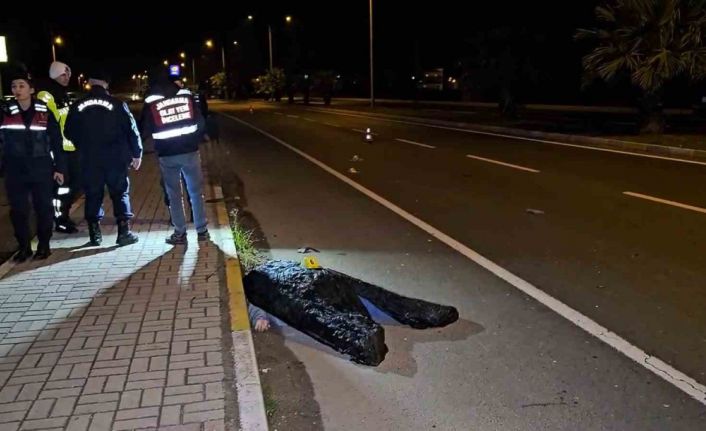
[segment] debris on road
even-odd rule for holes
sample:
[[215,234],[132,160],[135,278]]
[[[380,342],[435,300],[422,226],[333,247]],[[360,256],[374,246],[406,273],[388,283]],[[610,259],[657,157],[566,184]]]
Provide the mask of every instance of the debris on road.
[[371,128],[366,128],[365,132],[364,141],[367,143],[372,143],[374,139],[373,138],[373,134]]
[[315,253],[319,253],[320,251],[314,248],[306,246],[305,246],[298,249],[297,252],[301,254],[313,252]]

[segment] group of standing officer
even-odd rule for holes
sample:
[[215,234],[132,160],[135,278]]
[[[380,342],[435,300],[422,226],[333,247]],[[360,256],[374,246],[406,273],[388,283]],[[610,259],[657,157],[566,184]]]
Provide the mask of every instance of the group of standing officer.
[[[57,231],[70,234],[79,231],[69,217],[70,209],[82,190],[85,194],[85,213],[91,244],[97,246],[102,243],[100,222],[104,215],[102,204],[106,185],[112,200],[118,229],[117,244],[123,246],[135,243],[140,239],[130,229],[130,221],[133,216],[129,196],[129,169],[139,170],[142,160],[142,141],[140,132],[127,104],[109,94],[109,78],[99,70],[89,75],[90,90],[87,96],[71,104],[65,92],[72,74],[70,69],[65,63],[53,62],[50,68],[52,83],[35,96],[36,88],[31,76],[25,71],[15,71],[10,78],[14,99],[2,110],[0,121],[0,151],[12,222],[19,248],[13,259],[20,262],[32,257],[30,226],[30,198],[37,216],[38,247],[34,259],[46,259],[51,253],[49,245],[53,223]],[[184,215],[182,181],[188,190],[192,213],[199,241],[209,240],[203,197],[203,181],[198,147],[204,135],[205,122],[190,90],[180,88],[168,79],[166,74],[158,70],[152,75],[142,114],[142,135],[154,142],[167,195],[174,232],[165,241],[170,244],[186,244],[186,220]]]

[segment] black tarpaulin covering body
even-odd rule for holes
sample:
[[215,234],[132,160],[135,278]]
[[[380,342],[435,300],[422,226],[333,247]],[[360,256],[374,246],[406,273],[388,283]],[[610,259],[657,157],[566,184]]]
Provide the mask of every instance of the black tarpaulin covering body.
[[249,301],[285,322],[289,325],[344,354],[350,356],[353,361],[368,365],[378,365],[384,358],[388,350],[384,342],[384,328],[372,319],[359,297],[363,297],[401,323],[419,329],[444,326],[458,320],[458,312],[454,307],[444,306],[402,296],[338,272],[327,269],[305,269],[295,262],[271,260],[261,265],[249,272],[244,279],[245,291]]

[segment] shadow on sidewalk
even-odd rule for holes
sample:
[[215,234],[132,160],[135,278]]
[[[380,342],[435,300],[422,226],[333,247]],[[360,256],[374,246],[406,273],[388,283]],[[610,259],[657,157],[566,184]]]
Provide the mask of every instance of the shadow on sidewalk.
[[[227,327],[227,315],[221,312],[221,291],[224,278],[206,277],[222,269],[223,253],[212,243],[194,244],[188,247],[147,247],[131,253],[127,247],[116,251],[110,248],[71,253],[76,247],[60,249],[43,265],[14,268],[0,280],[3,322],[0,346],[0,362],[3,371],[0,380],[0,411],[4,404],[39,399],[59,401],[80,395],[111,393],[117,401],[123,391],[143,389],[146,371],[154,387],[182,386],[201,382],[187,369],[173,375],[169,371],[170,355],[188,353],[203,357],[203,367],[227,366],[230,350],[222,346],[229,332],[213,331],[214,327]],[[75,412],[71,418],[56,407],[45,418],[63,418],[62,428],[87,420]],[[90,261],[115,262],[114,267],[90,271]],[[227,403],[236,401],[227,397],[234,382],[225,377],[223,396]],[[112,372],[107,374],[100,361],[111,361]],[[207,401],[205,384],[201,401]],[[112,411],[119,410],[116,400]],[[27,411],[33,403],[26,403]],[[233,420],[226,412],[226,420]],[[217,356],[207,352],[220,352]]]
[[45,267],[57,265],[70,260],[80,259],[113,252],[121,248],[116,244],[112,244],[104,238],[104,243],[100,246],[93,246],[87,241],[80,245],[65,247],[56,247],[54,242],[51,248],[52,255],[44,260],[39,260],[29,259],[22,263],[7,262],[13,266],[7,274],[18,274],[27,271],[33,271]]

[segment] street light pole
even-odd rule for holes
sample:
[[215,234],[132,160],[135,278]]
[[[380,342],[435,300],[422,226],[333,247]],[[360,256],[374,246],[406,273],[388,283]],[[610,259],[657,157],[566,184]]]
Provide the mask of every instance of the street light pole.
[[192,57],[192,77],[194,85],[198,84],[197,83],[196,76],[196,66],[195,59],[196,58]]
[[273,70],[273,52],[272,33],[272,29],[271,25],[268,25],[268,29],[269,49],[269,56],[270,72],[274,71]]
[[[225,52],[225,45],[222,39],[221,41],[221,50],[222,70],[224,77],[224,95],[225,99],[228,99],[228,88],[226,63]],[[206,42],[206,46],[209,48],[214,48],[213,40],[209,39]]]
[[221,45],[222,65],[224,77],[224,85],[225,83],[224,91],[225,99],[228,100],[229,98],[228,83],[228,79],[226,66],[225,47],[225,42],[222,42]]
[[53,61],[56,61],[56,45],[62,45],[63,43],[63,39],[60,37],[62,36],[57,36],[52,39],[52,53]]
[[222,66],[224,73],[226,72],[226,68],[225,53],[225,46],[223,43],[221,47],[222,61]]
[[[271,74],[274,68],[273,55],[273,40],[272,25],[268,23],[267,29],[268,27],[268,36],[269,58],[269,68]],[[287,23],[292,23],[292,17],[288,15],[284,18]],[[253,16],[249,15],[247,20],[252,21],[253,20]]]
[[373,40],[374,42],[373,33],[373,0],[369,0],[369,40],[370,48],[369,46],[370,56],[370,103],[372,109],[375,105],[374,90],[374,47]]

